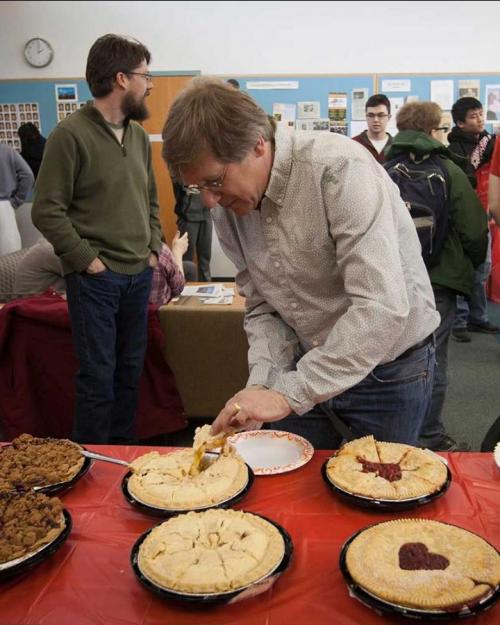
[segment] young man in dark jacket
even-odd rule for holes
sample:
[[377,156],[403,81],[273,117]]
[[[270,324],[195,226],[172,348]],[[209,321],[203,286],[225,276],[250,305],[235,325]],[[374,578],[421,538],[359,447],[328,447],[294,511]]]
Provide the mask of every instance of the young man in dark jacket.
[[[455,125],[448,136],[449,146],[450,151],[455,159],[463,168],[482,203],[483,209],[487,211],[488,182],[490,162],[493,152],[495,137],[485,130],[483,108],[480,101],[471,97],[464,97],[457,100],[452,107],[452,115]],[[484,261],[475,269],[473,290],[469,300],[459,295],[457,302],[457,310],[452,335],[455,340],[462,342],[470,342],[468,331],[481,332],[491,334],[500,333],[500,328],[489,322],[485,287],[491,268],[491,255],[490,244],[488,244],[487,253]]]
[[391,107],[389,99],[384,94],[376,94],[368,98],[365,107],[366,118],[368,129],[353,138],[353,140],[358,142],[366,148],[374,157],[378,162],[383,163],[385,160],[384,151],[391,145],[392,139],[391,135],[385,131],[391,116]]
[[436,263],[428,270],[435,297],[437,309],[441,316],[441,322],[436,332],[436,355],[437,367],[430,411],[424,421],[420,437],[420,445],[434,450],[453,451],[471,449],[467,444],[454,441],[446,432],[441,417],[447,386],[448,343],[455,315],[456,295],[460,294],[469,297],[472,293],[474,270],[484,259],[487,242],[487,220],[481,205],[464,172],[451,160],[448,150],[437,140],[442,112],[439,106],[432,102],[413,102],[402,107],[397,116],[398,132],[387,154],[387,160],[409,155],[414,162],[421,163],[433,155],[439,155],[447,172],[448,232],[440,255]]
[[72,439],[85,443],[126,443],[135,441],[135,412],[138,400],[138,387],[146,349],[148,305],[153,269],[157,264],[161,246],[161,229],[150,142],[144,129],[137,122],[148,116],[145,100],[152,87],[152,78],[148,70],[151,54],[141,43],[115,35],[104,35],[93,44],[87,60],[86,78],[95,101],[78,110],[59,124],[48,139],[37,181],[32,216],[35,224],[53,246],[61,261],[66,283],[68,305],[79,368],[76,379],[76,405]]

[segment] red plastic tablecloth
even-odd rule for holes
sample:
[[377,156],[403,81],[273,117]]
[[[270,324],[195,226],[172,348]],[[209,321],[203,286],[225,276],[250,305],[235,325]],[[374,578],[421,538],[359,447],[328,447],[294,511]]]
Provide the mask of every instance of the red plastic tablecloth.
[[[118,465],[96,462],[74,488],[61,496],[73,519],[73,530],[65,544],[47,560],[21,577],[0,584],[0,624],[5,625],[23,624],[36,625],[229,625],[323,625],[386,625],[386,619],[349,596],[338,566],[339,553],[343,542],[355,532],[375,522],[401,517],[424,517],[452,523],[478,533],[498,548],[500,544],[500,470],[494,464],[492,454],[467,453],[447,455],[453,479],[450,489],[443,497],[419,509],[398,515],[367,512],[344,504],[328,489],[321,476],[321,465],[332,452],[318,451],[307,465],[287,474],[257,477],[250,492],[236,507],[268,516],[284,526],[291,535],[295,548],[294,558],[290,567],[267,593],[226,607],[198,608],[179,606],[154,595],[142,586],[134,576],[129,561],[131,548],[139,535],[157,523],[158,519],[142,513],[126,502],[119,488],[124,472]],[[89,446],[92,450],[130,460],[154,448]],[[467,622],[471,624],[492,625],[500,623],[500,604]],[[396,617],[389,622],[409,624],[412,620]]]

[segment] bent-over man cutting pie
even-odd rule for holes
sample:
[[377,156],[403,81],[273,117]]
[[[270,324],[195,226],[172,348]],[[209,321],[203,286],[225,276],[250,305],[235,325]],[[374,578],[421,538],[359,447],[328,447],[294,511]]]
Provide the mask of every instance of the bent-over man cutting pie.
[[276,421],[273,427],[302,434],[317,447],[331,448],[335,433],[327,416],[332,411],[348,425],[354,437],[372,433],[378,440],[415,444],[430,402],[435,362],[433,332],[440,322],[415,227],[396,186],[363,147],[343,136],[325,132],[293,132],[276,128],[273,122],[248,94],[231,88],[215,78],[195,78],[178,97],[170,110],[163,132],[163,155],[173,177],[184,185],[188,193],[201,193],[204,205],[211,209],[215,227],[224,251],[237,267],[236,284],[246,299],[245,329],[248,337],[250,376],[246,387],[230,397],[212,425],[212,434],[235,426],[245,430]]

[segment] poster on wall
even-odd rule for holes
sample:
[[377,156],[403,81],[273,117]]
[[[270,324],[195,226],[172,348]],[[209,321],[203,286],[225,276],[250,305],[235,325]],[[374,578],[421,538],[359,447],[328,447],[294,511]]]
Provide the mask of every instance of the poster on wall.
[[495,120],[500,120],[500,85],[486,85],[485,98],[486,120],[490,121]]
[[352,90],[352,99],[351,104],[352,108],[351,117],[352,120],[365,120],[365,108],[366,102],[368,98],[368,88],[359,88]]
[[16,150],[20,151],[21,147],[18,131],[19,126],[25,123],[32,123],[42,132],[39,109],[39,104],[36,102],[26,102],[22,103],[10,103],[0,104],[0,142],[5,143]]
[[320,118],[320,101],[312,101],[310,102],[297,102],[297,119],[316,119]]
[[55,84],[56,100],[59,102],[77,102],[78,98],[77,93],[77,84]]
[[273,103],[273,116],[277,123],[278,127],[286,128],[290,129],[294,129],[295,125],[296,111],[296,105],[288,103]]
[[338,93],[340,92],[335,93],[331,92],[328,96],[328,117],[331,121],[336,123],[343,122],[347,122],[347,93]]
[[392,92],[407,92],[411,91],[411,79],[387,79],[382,81],[381,93]]
[[438,104],[444,110],[451,110],[454,102],[454,80],[430,80],[430,100]]
[[473,79],[475,80],[459,80],[458,98],[467,97],[471,97],[479,99],[480,89],[480,80]]
[[330,123],[330,132],[336,133],[337,134],[341,134],[345,136],[348,136],[348,123],[346,122],[337,122],[333,123]]
[[79,102],[57,102],[57,121],[59,122],[66,118],[78,109],[83,107],[87,103],[84,101]]

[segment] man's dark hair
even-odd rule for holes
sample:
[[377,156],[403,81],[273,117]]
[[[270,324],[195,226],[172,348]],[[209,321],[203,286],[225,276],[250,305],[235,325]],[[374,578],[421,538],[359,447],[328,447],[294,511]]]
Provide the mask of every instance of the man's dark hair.
[[106,34],[98,39],[92,46],[89,52],[86,69],[86,79],[92,94],[95,98],[106,97],[112,90],[117,72],[127,73],[132,71],[144,61],[149,64],[151,59],[151,55],[148,49],[139,41],[112,34]]
[[483,109],[483,106],[481,102],[475,98],[471,97],[462,97],[457,100],[453,105],[451,111],[454,124],[457,125],[458,121],[465,123],[466,116],[469,111],[474,110]]
[[232,79],[228,79],[226,82],[231,85],[236,89],[239,89],[240,87],[240,86],[239,82],[235,79],[231,78]]
[[386,95],[382,94],[375,94],[370,96],[366,102],[365,107],[365,112],[368,107],[376,107],[380,105],[386,105],[388,114],[392,113],[391,112],[391,105],[389,100]]

